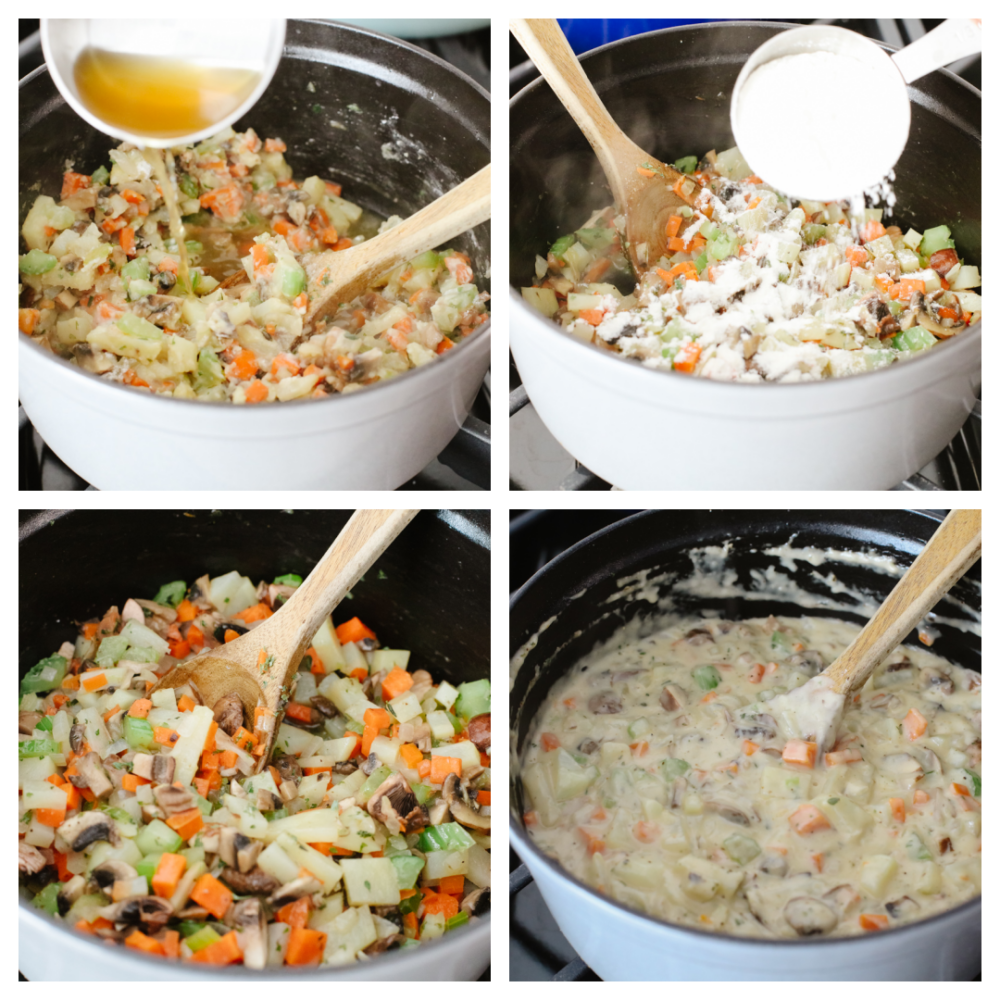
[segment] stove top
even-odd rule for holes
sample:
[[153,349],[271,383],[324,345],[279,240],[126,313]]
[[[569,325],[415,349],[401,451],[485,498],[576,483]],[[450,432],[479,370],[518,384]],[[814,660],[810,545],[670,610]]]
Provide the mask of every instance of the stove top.
[[[585,467],[557,442],[537,415],[524,389],[512,356],[510,360],[510,487],[514,490],[612,490],[616,489]],[[981,404],[977,404],[966,423],[947,448],[922,470],[891,489],[898,491],[981,490]],[[570,19],[559,22],[576,53],[641,32],[695,22],[688,20],[612,20]],[[854,30],[878,41],[903,48],[942,22],[936,19],[775,19],[798,24],[830,24]],[[510,63],[509,90],[510,97],[538,76],[537,70],[511,35],[509,42]],[[946,67],[974,86],[981,89],[982,57],[970,56]]]

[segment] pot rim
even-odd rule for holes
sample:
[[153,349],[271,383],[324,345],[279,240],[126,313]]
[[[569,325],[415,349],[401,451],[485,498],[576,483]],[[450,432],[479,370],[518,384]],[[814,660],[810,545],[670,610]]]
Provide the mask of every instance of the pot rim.
[[[669,931],[693,936],[696,940],[719,940],[727,942],[729,946],[746,948],[822,946],[828,948],[832,945],[884,940],[891,934],[896,941],[912,927],[924,927],[963,915],[981,911],[982,894],[953,908],[917,921],[888,929],[873,937],[850,936],[813,939],[806,941],[790,939],[748,938],[672,923],[662,918],[633,909],[616,900],[601,894],[569,872],[537,847],[514,812],[513,803],[510,810],[509,833],[512,847],[522,860],[529,855],[534,865],[543,864],[556,880],[568,881],[576,888],[585,892],[593,902],[611,907],[625,915]],[[513,612],[515,606],[526,598],[528,590],[547,569],[576,556],[584,547],[624,526],[656,515],[660,511],[647,509],[621,519],[592,533],[562,552],[531,576],[509,599],[509,612]],[[915,508],[901,509],[941,523],[943,518],[931,510]]]
[[[322,25],[373,38],[393,46],[409,50],[450,73],[491,104],[490,93],[468,75],[439,57],[405,40],[347,22],[316,19],[288,19],[288,28],[297,23]],[[20,330],[17,337],[23,346],[31,346],[48,358],[58,362],[79,376],[84,376],[110,406],[121,396],[108,396],[109,392],[117,393],[131,389],[122,383],[110,382],[91,372],[86,371],[41,347]],[[132,399],[148,399],[150,403],[137,403],[138,406],[157,407],[169,406],[172,410],[179,404],[184,404],[193,413],[192,407],[200,407],[197,412],[206,413],[205,406],[220,411],[233,409],[233,403],[213,400],[180,399],[155,393],[133,393]],[[370,395],[369,391],[346,394],[334,393],[321,400],[312,398],[291,400],[280,403],[283,408],[330,405],[335,402],[348,407],[355,404],[343,401]],[[386,391],[401,380],[430,369],[456,363],[450,352],[437,358],[434,365],[421,365],[374,386],[363,388]],[[244,421],[270,422],[274,417],[269,407],[241,406],[239,410]],[[51,76],[45,62],[19,80],[19,92],[43,74]],[[478,341],[484,334],[488,341],[493,317],[491,311],[486,321],[477,328],[471,340]],[[168,416],[170,411],[162,413],[154,409],[150,413],[150,420]],[[281,59],[288,53],[289,38],[286,30]],[[60,92],[58,100],[67,103]],[[246,416],[256,412],[259,416]],[[109,135],[108,142],[115,142]],[[491,145],[486,150],[491,153]]]
[[[908,377],[898,374],[914,365],[925,365],[917,371],[924,375],[926,366],[936,352],[932,349],[922,356],[876,370],[807,382],[732,382],[709,379],[697,379],[698,385],[714,385],[716,389],[705,389],[704,392],[729,393],[731,398],[739,391],[752,389],[760,392],[764,387],[781,388],[789,398],[793,391],[825,392],[828,396],[839,390],[816,387],[856,383],[856,379],[880,376],[886,386],[890,372],[896,381]],[[627,45],[636,39],[679,32],[720,30],[730,28],[771,26],[785,30],[802,27],[793,23],[735,20],[729,21],[668,27],[613,41],[580,54],[581,61]],[[589,344],[585,344],[527,305],[508,281],[512,315],[519,312],[523,323],[525,317],[536,320],[535,328],[544,331],[545,337],[556,333],[562,341],[572,343],[571,351],[599,352],[600,356],[609,353]],[[968,344],[963,353],[973,353],[972,342],[976,348],[975,357],[964,359],[964,367],[970,370],[981,357],[982,318],[955,339],[958,344]],[[509,99],[509,115],[513,114],[517,104],[545,84],[544,78],[540,76],[524,86]],[[648,369],[635,361],[628,366],[647,374],[638,377],[648,379],[666,376],[675,379],[685,379],[690,383],[690,377],[678,372]],[[982,92],[946,68],[934,70],[961,85],[981,100]],[[876,41],[881,48],[890,53],[899,51],[897,47]],[[607,362],[628,363],[630,359],[607,357]],[[907,393],[913,389],[904,386],[896,387]],[[981,128],[975,134],[981,145]],[[952,345],[945,344],[943,349],[951,351]],[[930,381],[940,381],[930,376]]]

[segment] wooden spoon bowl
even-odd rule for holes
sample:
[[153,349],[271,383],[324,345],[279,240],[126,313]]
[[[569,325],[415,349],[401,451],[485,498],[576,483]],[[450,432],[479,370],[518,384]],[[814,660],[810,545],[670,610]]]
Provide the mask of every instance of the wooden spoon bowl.
[[555,20],[541,19],[511,19],[510,29],[550,86],[556,96],[571,114],[595,152],[608,181],[618,212],[624,214],[627,251],[637,278],[654,266],[661,257],[668,254],[667,221],[683,205],[694,206],[702,189],[695,181],[655,158],[635,144],[614,121],[589,80]]
[[223,696],[236,692],[252,729],[255,708],[263,706],[275,716],[264,750],[257,759],[257,772],[261,770],[267,761],[288,694],[288,685],[324,620],[415,515],[418,510],[357,510],[311,573],[278,612],[242,636],[172,668],[152,689],[177,688],[193,681],[206,706],[213,708]]

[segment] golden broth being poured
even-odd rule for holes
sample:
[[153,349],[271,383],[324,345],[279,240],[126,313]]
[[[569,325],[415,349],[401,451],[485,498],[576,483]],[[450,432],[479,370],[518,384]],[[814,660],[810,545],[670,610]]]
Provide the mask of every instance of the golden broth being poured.
[[74,80],[81,100],[101,121],[134,134],[159,139],[187,136],[213,126],[237,109],[250,96],[262,75],[254,70],[226,67],[206,67],[176,59],[120,53],[88,47],[79,56],[74,67]]

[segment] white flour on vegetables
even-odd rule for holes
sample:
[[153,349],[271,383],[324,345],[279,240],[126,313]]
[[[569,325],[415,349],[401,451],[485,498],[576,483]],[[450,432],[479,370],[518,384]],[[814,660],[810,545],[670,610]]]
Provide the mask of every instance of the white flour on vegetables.
[[766,701],[802,684],[845,649],[859,628],[836,620],[768,618],[737,622],[691,619],[643,640],[629,641],[582,662],[554,687],[537,719],[523,759],[527,830],[540,847],[582,880],[627,905],[670,921],[750,937],[846,936],[920,920],[978,895],[980,888],[981,812],[980,677],[922,649],[898,649],[862,689],[846,710],[835,749],[825,756],[805,741],[782,741]]

